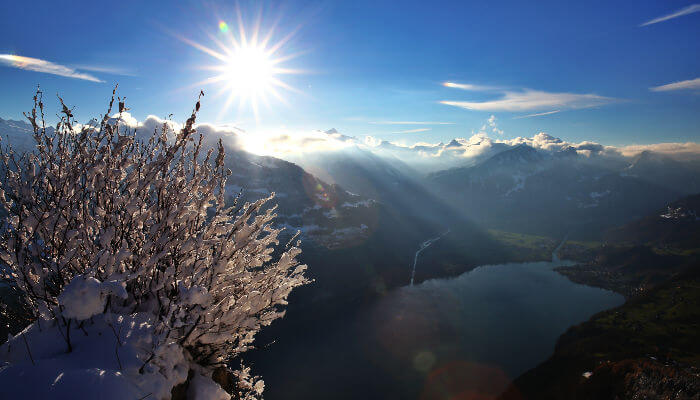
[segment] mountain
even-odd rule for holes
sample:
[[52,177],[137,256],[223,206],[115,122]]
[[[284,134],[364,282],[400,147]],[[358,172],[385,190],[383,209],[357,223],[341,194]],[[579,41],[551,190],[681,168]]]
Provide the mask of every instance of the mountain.
[[671,249],[688,249],[700,246],[700,194],[694,194],[669,203],[655,213],[617,228],[607,231],[605,237],[611,243],[624,243],[640,245],[651,244],[658,248]]
[[[1,140],[0,144],[5,145],[11,144],[15,151],[24,152],[33,149],[36,143],[33,137],[33,131],[31,126],[25,120],[20,120],[4,119],[0,118],[0,136]],[[46,129],[53,130],[52,126]]]
[[622,306],[596,314],[590,320],[569,329],[558,339],[552,356],[536,367],[519,376],[498,399],[503,400],[556,400],[561,399],[584,400],[613,399],[697,399],[700,387],[697,371],[700,366],[700,343],[697,339],[700,332],[700,275],[697,270],[674,278],[627,302]]
[[547,152],[523,144],[499,153],[473,166],[449,169],[430,174],[427,181],[452,205],[460,209],[467,216],[486,226],[504,230],[559,236],[569,233],[583,237],[595,237],[604,230],[642,216],[682,194],[679,190],[657,183],[642,176],[630,174],[625,161],[599,156],[585,156],[567,148],[552,152]]
[[616,291],[630,297],[640,294],[698,264],[700,255],[700,219],[697,215],[700,210],[700,194],[682,198],[647,216],[607,231],[604,236],[606,244],[594,251],[588,262],[571,267],[558,267],[558,271],[576,282]]
[[[341,150],[306,154],[290,159],[300,164],[303,168],[336,184],[354,194],[376,201],[382,221],[377,224],[385,240],[374,241],[378,244],[376,258],[385,259],[400,246],[396,243],[381,250],[382,246],[388,239],[408,238],[418,234],[421,239],[412,242],[411,257],[423,241],[440,235],[448,231],[434,246],[422,255],[421,267],[416,275],[416,282],[436,277],[457,275],[475,266],[499,260],[511,260],[519,257],[511,249],[507,250],[504,245],[433,193],[419,178],[421,174],[403,162],[393,157],[378,155],[368,149],[352,145]],[[381,277],[379,285],[386,288],[392,287],[392,281],[407,279],[405,275],[400,274],[390,278],[386,275]],[[375,265],[373,271],[387,270],[385,266]],[[392,249],[388,254],[385,249]],[[407,253],[401,251],[402,257]]]
[[372,152],[383,157],[400,159],[417,169],[420,176],[453,167],[462,167],[471,166],[487,158],[512,147],[508,144],[495,141],[484,134],[476,134],[469,138],[455,138],[447,143],[440,142],[436,144],[420,143],[409,146],[400,145],[386,140],[382,140],[370,147]]
[[571,328],[560,337],[551,358],[517,378],[499,399],[503,400],[554,399],[567,398],[571,399],[662,398],[689,399],[697,398],[700,388],[697,372],[700,367],[700,283],[700,195],[693,195],[671,202],[665,207],[647,216],[611,230],[607,233],[608,243],[597,250],[593,261],[580,265],[556,268],[559,272],[576,282],[616,291],[628,297],[626,303],[619,307],[596,314],[590,320]]
[[[393,165],[368,152],[359,152],[337,160],[327,168],[335,182],[329,183],[308,172],[299,165],[275,157],[254,155],[237,146],[236,130],[218,131],[207,124],[197,128],[204,138],[204,147],[213,147],[222,137],[226,155],[226,166],[233,172],[227,181],[227,197],[230,201],[240,193],[242,201],[253,201],[275,192],[277,197],[270,204],[278,204],[276,224],[288,228],[289,235],[300,229],[303,249],[301,260],[309,265],[309,274],[317,283],[302,288],[293,294],[298,298],[293,303],[300,307],[312,306],[331,309],[334,304],[353,302],[378,296],[383,290],[407,284],[410,278],[410,263],[421,242],[444,231],[449,215],[437,199],[409,178],[408,167],[399,163]],[[30,125],[21,121],[0,120],[0,135],[13,146],[30,150],[33,142]],[[454,220],[455,224],[466,224],[455,231],[466,231],[481,238],[473,241],[473,246],[500,248],[498,244],[476,226]],[[149,135],[164,122],[151,117],[139,124],[129,116],[122,116],[122,122],[137,130],[137,135]],[[493,259],[469,257],[458,260],[458,269],[453,268],[448,272],[453,275]],[[437,266],[425,278],[443,275],[447,272]],[[353,189],[346,191],[345,184]]]
[[700,161],[694,160],[679,161],[665,155],[656,153],[649,151],[644,151],[633,158],[630,163],[623,171],[623,173],[632,176],[654,183],[658,185],[684,194],[690,194],[700,192]]
[[433,224],[437,230],[446,230],[449,225],[462,224],[471,224],[468,220],[429,189],[420,178],[421,173],[396,157],[379,155],[368,149],[352,145],[341,150],[306,154],[292,159],[304,168],[359,195],[371,198],[388,205],[403,217],[410,216],[423,219]]
[[545,156],[532,147],[524,144],[520,144],[508,150],[503,151],[494,155],[482,163],[481,163],[480,168],[494,169],[497,168],[511,168],[518,165],[522,166],[535,164],[543,160]]

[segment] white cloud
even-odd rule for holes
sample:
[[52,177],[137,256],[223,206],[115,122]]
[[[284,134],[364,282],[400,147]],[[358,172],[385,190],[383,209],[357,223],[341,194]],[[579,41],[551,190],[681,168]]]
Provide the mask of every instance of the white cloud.
[[615,99],[594,94],[556,93],[532,90],[525,90],[520,92],[506,91],[501,99],[481,102],[453,101],[442,101],[441,103],[470,110],[485,111],[508,111],[512,112],[533,111],[555,107],[559,108],[576,109],[595,107],[613,102]]
[[516,146],[521,144],[525,144],[534,148],[550,152],[566,151],[572,149],[578,153],[589,156],[593,154],[617,154],[616,148],[612,146],[607,146],[594,142],[589,141],[575,142],[569,142],[543,132],[541,132],[530,138],[522,137],[500,141],[511,146]]
[[443,82],[443,86],[451,88],[455,88],[463,90],[474,91],[484,91],[495,90],[498,88],[491,86],[478,85],[472,84],[468,84],[452,82]]
[[421,142],[410,145],[406,145],[379,139],[371,136],[365,137],[365,144],[381,152],[387,152],[407,161],[418,162],[424,161],[435,162],[441,162],[445,168],[450,166],[446,164],[456,164],[463,163],[465,159],[476,157],[491,149],[494,142],[484,131],[473,135],[469,138],[456,138],[448,143],[425,143]]
[[693,13],[700,12],[700,4],[693,4],[682,9],[676,11],[670,14],[655,18],[639,25],[641,27],[650,25],[665,21]]
[[[338,150],[353,145],[362,144],[357,138],[344,135],[333,129],[326,131],[306,131],[283,129],[276,129],[272,131],[263,131],[249,132],[231,125],[215,125],[207,123],[196,123],[196,135],[202,134],[204,145],[213,146],[221,139],[226,148],[249,151],[255,154],[282,157],[286,154],[297,154]],[[141,122],[127,112],[112,115],[112,122],[118,121],[122,126],[136,131],[136,134],[142,138],[150,137],[155,131],[159,132],[164,124],[168,127],[168,136],[180,130],[183,125],[151,115]]]
[[[495,115],[491,115],[487,121],[487,122],[489,126],[492,130],[492,132],[501,135],[503,135],[503,130],[499,129],[497,126],[496,119]],[[486,127],[482,127],[482,131],[484,128]]]
[[529,118],[533,117],[544,116],[553,114],[558,113],[561,111],[559,110],[555,110],[551,111],[531,114],[520,116],[515,117],[512,119],[518,119]]
[[393,133],[399,134],[406,133],[415,133],[429,131],[432,129],[430,128],[416,128],[418,129],[413,129],[400,131],[390,132]]
[[383,140],[372,136],[365,136],[364,141],[364,143],[368,146],[372,147],[376,147],[380,145],[381,144]]
[[620,153],[625,156],[633,156],[645,151],[650,151],[670,155],[678,155],[683,156],[700,155],[700,143],[688,142],[684,143],[662,143],[642,145],[633,145],[623,146],[619,148]]
[[[142,138],[148,138],[156,132],[160,133],[163,126],[167,127],[168,136],[172,137],[173,134],[181,129],[182,125],[170,120],[165,120],[153,115],[149,115],[141,123],[128,112],[123,112],[112,115],[110,122],[119,122],[120,125],[136,132],[136,135]],[[196,135],[202,134],[204,145],[214,146],[220,138],[227,148],[240,149],[244,148],[247,132],[233,126],[223,125],[218,126],[207,123],[195,124]]]
[[66,66],[35,58],[6,54],[0,54],[0,64],[20,69],[51,74],[61,76],[95,82],[105,82],[90,74],[78,71],[72,68]]
[[497,140],[492,139],[485,133],[481,132],[474,134],[468,138],[458,138],[454,139],[443,148],[441,152],[450,152],[454,155],[458,155],[462,158],[471,158],[479,156],[487,152],[493,148]]
[[[456,138],[447,143],[417,143],[410,145],[393,142],[369,136],[360,139],[343,134],[334,129],[323,131],[306,131],[276,130],[272,133],[260,132],[247,132],[232,126],[217,126],[205,123],[195,125],[197,132],[203,135],[206,144],[212,145],[221,138],[227,148],[246,150],[258,154],[271,155],[283,158],[303,156],[310,153],[335,151],[358,146],[372,149],[380,154],[389,154],[410,163],[435,170],[461,165],[511,147],[524,144],[545,152],[573,151],[586,156],[632,157],[644,151],[652,151],[680,159],[685,158],[690,159],[700,156],[700,143],[662,143],[641,145],[609,146],[590,141],[572,142],[541,132],[529,137],[519,137],[511,139],[493,138],[484,130],[492,130],[497,121],[494,115],[488,119],[484,129],[466,138]],[[171,134],[182,128],[180,124],[150,115],[141,123],[125,111],[118,117],[123,125],[136,130],[138,135],[144,137],[152,134],[166,124]]]
[[652,91],[662,91],[685,90],[700,90],[700,78],[695,78],[695,79],[680,81],[658,86],[649,88]]
[[99,65],[87,65],[81,64],[79,65],[72,65],[75,69],[94,72],[103,73],[114,75],[127,76],[132,77],[137,76],[135,71],[130,69],[125,68],[105,66]]
[[388,125],[451,125],[455,123],[449,122],[423,121],[374,121],[369,124]]
[[274,131],[268,132],[263,131],[251,133],[245,133],[241,139],[243,148],[254,153],[259,154],[276,156],[284,158],[285,154],[297,154],[333,151],[342,149],[354,145],[360,144],[360,141],[354,137],[344,135],[333,129],[326,131],[317,130],[313,131],[280,129],[275,129]]

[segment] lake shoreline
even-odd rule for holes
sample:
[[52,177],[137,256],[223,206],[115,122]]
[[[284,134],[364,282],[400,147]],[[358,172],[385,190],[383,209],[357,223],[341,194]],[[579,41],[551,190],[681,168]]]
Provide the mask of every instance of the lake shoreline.
[[[353,387],[364,387],[377,398],[388,397],[416,398],[423,390],[435,389],[434,372],[450,367],[454,373],[493,379],[490,394],[495,397],[507,387],[511,380],[549,357],[558,337],[569,328],[594,314],[624,301],[620,296],[611,292],[571,282],[552,269],[557,265],[569,264],[565,261],[554,263],[549,262],[481,264],[455,277],[435,278],[393,289],[373,301],[356,303],[352,310],[336,311],[335,317],[322,323],[307,319],[304,324],[282,321],[273,337],[280,338],[269,349],[255,357],[256,372],[265,376],[270,388],[267,398],[312,397],[356,398],[359,394]],[[318,381],[311,372],[322,366],[333,379]],[[297,364],[298,376],[286,364],[301,357],[306,360],[303,367]],[[287,339],[303,329],[305,338]],[[464,382],[477,385],[464,376]]]

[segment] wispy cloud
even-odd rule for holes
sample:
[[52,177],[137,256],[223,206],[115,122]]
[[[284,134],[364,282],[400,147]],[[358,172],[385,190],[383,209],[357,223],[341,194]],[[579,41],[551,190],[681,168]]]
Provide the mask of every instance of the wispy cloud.
[[419,128],[417,129],[413,129],[400,131],[390,132],[393,133],[398,134],[409,133],[413,133],[429,131],[432,129],[430,128]]
[[594,94],[556,93],[532,90],[525,90],[520,92],[508,91],[504,92],[504,96],[500,99],[480,102],[458,101],[442,101],[440,103],[470,110],[485,111],[508,111],[512,112],[533,111],[550,108],[578,109],[595,107],[613,102],[615,99]]
[[425,121],[372,121],[371,124],[386,125],[450,125],[455,124],[452,122],[447,122]]
[[695,79],[680,81],[658,86],[649,88],[652,91],[663,91],[686,90],[700,90],[700,78],[695,78]]
[[89,65],[82,64],[78,65],[72,65],[75,69],[94,72],[103,73],[113,75],[128,76],[133,77],[137,76],[136,72],[133,70],[125,68],[97,65]]
[[[503,135],[504,131],[498,128],[495,115],[491,115],[488,119],[487,122],[488,126],[492,129],[492,132],[501,135]],[[485,124],[484,126],[480,129],[484,132],[487,128]]]
[[105,82],[88,73],[80,72],[73,68],[39,59],[7,54],[0,54],[0,64],[16,68],[67,77],[95,82]]
[[640,153],[644,151],[650,151],[670,155],[700,155],[700,143],[690,142],[684,143],[662,143],[642,145],[628,145],[619,148],[620,153],[626,156],[632,156]]
[[558,113],[561,111],[559,110],[555,110],[551,111],[531,114],[520,116],[515,117],[512,119],[518,119],[529,118],[533,117],[544,116],[553,114]]
[[474,91],[482,91],[495,90],[499,88],[492,86],[470,84],[451,82],[443,82],[443,86],[451,88],[455,88],[463,90]]
[[700,4],[693,4],[669,14],[652,19],[639,25],[641,27],[650,25],[665,21],[693,13],[700,12]]

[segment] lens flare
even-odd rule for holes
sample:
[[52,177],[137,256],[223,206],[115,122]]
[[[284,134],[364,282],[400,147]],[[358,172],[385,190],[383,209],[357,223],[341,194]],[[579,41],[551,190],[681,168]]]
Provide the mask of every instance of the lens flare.
[[226,22],[222,21],[219,21],[218,27],[219,25],[219,31],[220,29],[221,33],[227,33],[229,30],[229,28]]

